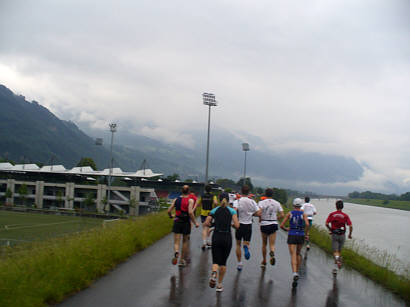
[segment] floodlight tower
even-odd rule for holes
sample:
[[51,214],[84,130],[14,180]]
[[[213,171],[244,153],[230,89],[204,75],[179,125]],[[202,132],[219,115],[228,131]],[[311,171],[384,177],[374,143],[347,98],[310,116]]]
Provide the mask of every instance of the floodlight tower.
[[108,181],[108,191],[107,202],[108,210],[110,210],[110,204],[111,180],[113,168],[113,146],[114,134],[117,130],[117,124],[115,123],[110,123],[109,126],[111,134],[111,138],[110,155],[110,165]]
[[244,161],[244,184],[246,184],[246,164],[247,152],[250,151],[250,148],[248,143],[242,143],[242,150],[243,150],[245,154]]
[[209,158],[209,154],[210,134],[210,127],[211,111],[211,107],[213,106],[217,106],[217,101],[216,103],[215,95],[211,93],[204,93],[202,94],[203,98],[203,104],[208,106],[209,107],[208,114],[208,125],[207,144],[206,161],[205,180],[205,184],[209,183],[208,182],[208,174]]

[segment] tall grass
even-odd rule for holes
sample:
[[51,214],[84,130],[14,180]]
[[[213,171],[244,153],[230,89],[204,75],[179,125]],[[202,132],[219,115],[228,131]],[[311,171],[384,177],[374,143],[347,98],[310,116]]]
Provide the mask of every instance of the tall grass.
[[142,250],[170,232],[172,224],[172,220],[168,218],[166,212],[149,215],[131,220],[123,220],[112,224],[108,227],[94,229],[90,231],[64,237],[17,247],[6,252],[0,260],[0,306],[40,306],[61,301],[66,296],[88,286],[96,279],[106,273],[111,269],[137,251]]
[[[402,270],[405,275],[400,275],[394,272],[397,268],[397,263],[395,257],[390,255],[386,252],[382,252],[374,248],[370,248],[361,242],[359,243],[355,242],[350,246],[343,247],[342,254],[344,264],[352,268],[380,284],[384,287],[399,295],[408,303],[410,303],[410,275],[408,269]],[[331,238],[326,230],[320,227],[313,225],[309,232],[310,236],[310,241],[320,247],[328,253],[332,255],[331,242]]]

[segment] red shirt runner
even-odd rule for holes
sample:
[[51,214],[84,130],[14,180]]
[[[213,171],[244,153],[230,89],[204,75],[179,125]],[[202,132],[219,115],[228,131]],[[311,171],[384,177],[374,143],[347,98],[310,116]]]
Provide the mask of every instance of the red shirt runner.
[[353,225],[352,224],[350,219],[348,215],[339,210],[338,210],[329,214],[329,215],[326,221],[326,224],[330,223],[331,225],[331,230],[341,229],[346,230],[346,224],[349,226]]

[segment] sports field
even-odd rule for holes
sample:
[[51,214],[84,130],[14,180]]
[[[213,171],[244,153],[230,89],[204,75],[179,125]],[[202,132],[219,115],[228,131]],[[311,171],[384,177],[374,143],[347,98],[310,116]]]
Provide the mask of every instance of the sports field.
[[0,245],[14,245],[23,242],[38,240],[42,240],[67,234],[87,230],[102,225],[103,219],[93,218],[52,215],[45,214],[27,213],[4,211],[0,211]]

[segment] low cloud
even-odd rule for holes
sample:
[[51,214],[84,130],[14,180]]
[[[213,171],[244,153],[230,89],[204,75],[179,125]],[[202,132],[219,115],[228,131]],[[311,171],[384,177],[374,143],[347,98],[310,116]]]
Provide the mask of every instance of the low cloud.
[[410,6],[408,0],[316,1],[309,3],[293,3],[285,0],[248,2],[228,1],[177,1],[159,3],[154,1],[123,1],[117,4],[110,1],[71,1],[62,3],[46,0],[34,1],[7,0],[2,2],[0,13],[0,82],[13,90],[45,105],[62,118],[86,123],[95,128],[105,128],[110,121],[133,123],[129,129],[156,139],[192,148],[193,139],[190,130],[207,128],[207,107],[202,105],[201,93],[207,90],[216,94],[219,105],[212,109],[212,133],[217,133],[219,128],[232,131],[257,148],[276,152],[299,151],[342,155],[368,165],[374,174],[351,184],[375,190],[396,189],[409,190],[410,153],[409,149],[410,81],[410,48],[408,20]]

